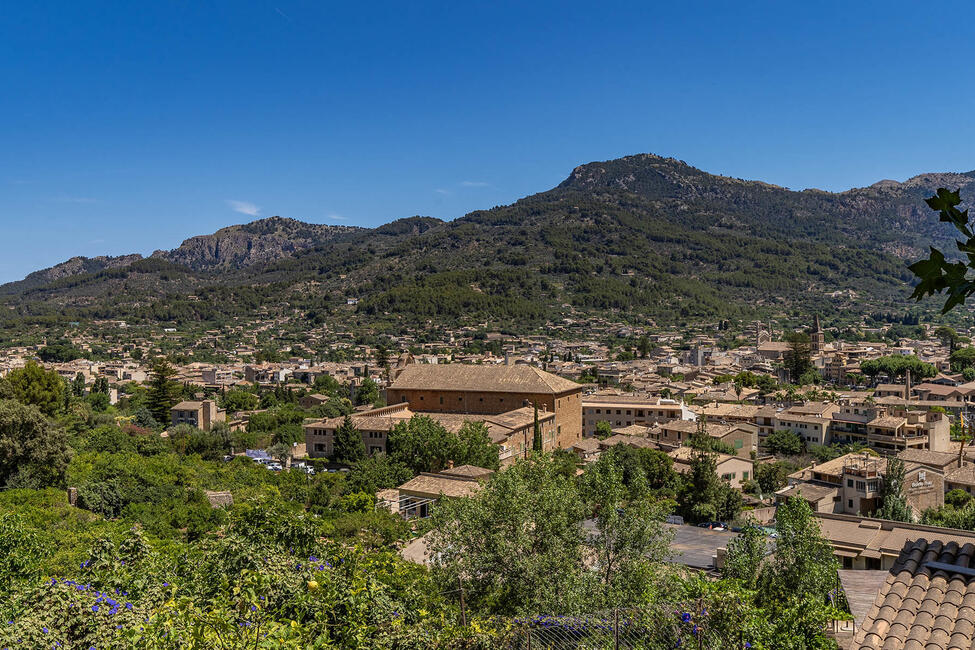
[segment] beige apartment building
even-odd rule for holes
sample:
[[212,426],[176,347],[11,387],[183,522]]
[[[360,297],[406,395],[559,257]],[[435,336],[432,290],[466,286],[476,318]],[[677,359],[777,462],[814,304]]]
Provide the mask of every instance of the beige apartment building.
[[685,446],[692,436],[703,426],[704,431],[711,437],[734,448],[738,458],[751,459],[752,452],[757,450],[758,437],[756,426],[742,423],[720,423],[710,422],[702,423],[694,421],[673,421],[660,425],[657,441],[662,447],[673,449]]
[[608,422],[613,429],[636,425],[643,426],[652,426],[656,424],[678,420],[696,420],[696,414],[681,402],[675,400],[648,396],[611,394],[597,394],[582,397],[583,436],[588,437],[595,435],[596,425],[602,421]]
[[831,414],[829,442],[848,443],[856,442],[892,455],[910,448],[932,451],[948,451],[950,444],[950,425],[946,414],[930,410],[917,410],[862,401],[848,401],[840,404],[840,409]]

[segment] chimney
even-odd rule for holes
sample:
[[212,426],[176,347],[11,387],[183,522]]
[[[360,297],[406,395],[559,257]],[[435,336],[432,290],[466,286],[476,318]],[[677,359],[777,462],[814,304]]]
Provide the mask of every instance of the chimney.
[[911,371],[908,369],[906,372],[906,381],[905,396],[905,400],[909,400],[911,396]]

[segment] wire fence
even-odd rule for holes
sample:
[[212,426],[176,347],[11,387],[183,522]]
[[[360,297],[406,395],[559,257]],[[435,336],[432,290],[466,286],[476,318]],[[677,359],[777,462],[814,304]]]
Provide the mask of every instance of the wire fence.
[[514,650],[548,649],[555,650],[644,650],[658,650],[662,648],[683,648],[702,650],[742,649],[750,647],[739,626],[711,620],[711,615],[699,602],[697,608],[686,612],[663,605],[639,610],[620,609],[574,616],[558,616],[542,615],[514,620],[508,647]]

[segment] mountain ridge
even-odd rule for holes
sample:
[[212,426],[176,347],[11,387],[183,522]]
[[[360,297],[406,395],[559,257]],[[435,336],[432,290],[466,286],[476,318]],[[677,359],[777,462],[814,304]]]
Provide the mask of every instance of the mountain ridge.
[[366,320],[492,318],[524,317],[535,321],[564,311],[619,311],[637,318],[701,318],[713,313],[741,314],[799,304],[838,310],[856,305],[829,305],[826,296],[844,292],[876,303],[897,301],[905,308],[911,275],[905,264],[931,245],[950,243],[953,235],[922,202],[945,181],[956,181],[967,195],[975,188],[975,173],[928,173],[898,183],[885,181],[836,193],[817,190],[794,191],[767,183],[710,174],[675,158],[641,154],[577,166],[558,186],[500,207],[475,211],[451,221],[419,216],[396,220],[376,228],[318,225],[278,216],[230,226],[209,235],[192,236],[172,251],[156,251],[149,259],[168,263],[162,266],[136,260],[115,269],[75,263],[76,275],[38,276],[25,291],[5,291],[12,312],[30,314],[99,309],[99,313],[130,312],[132,304],[157,306],[159,314],[206,320],[216,312],[182,302],[180,294],[232,291],[227,313],[256,308],[262,299],[284,300],[308,313],[327,313],[350,296],[360,297],[357,313]]

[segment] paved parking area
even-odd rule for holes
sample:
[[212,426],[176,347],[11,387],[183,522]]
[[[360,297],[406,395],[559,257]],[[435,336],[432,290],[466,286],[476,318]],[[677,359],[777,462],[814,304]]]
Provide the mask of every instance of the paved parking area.
[[715,531],[688,525],[664,525],[674,533],[674,538],[671,544],[672,555],[666,559],[671,562],[678,563],[697,569],[707,570],[713,567],[712,559],[718,547],[726,547],[731,540],[739,535],[729,531]]

